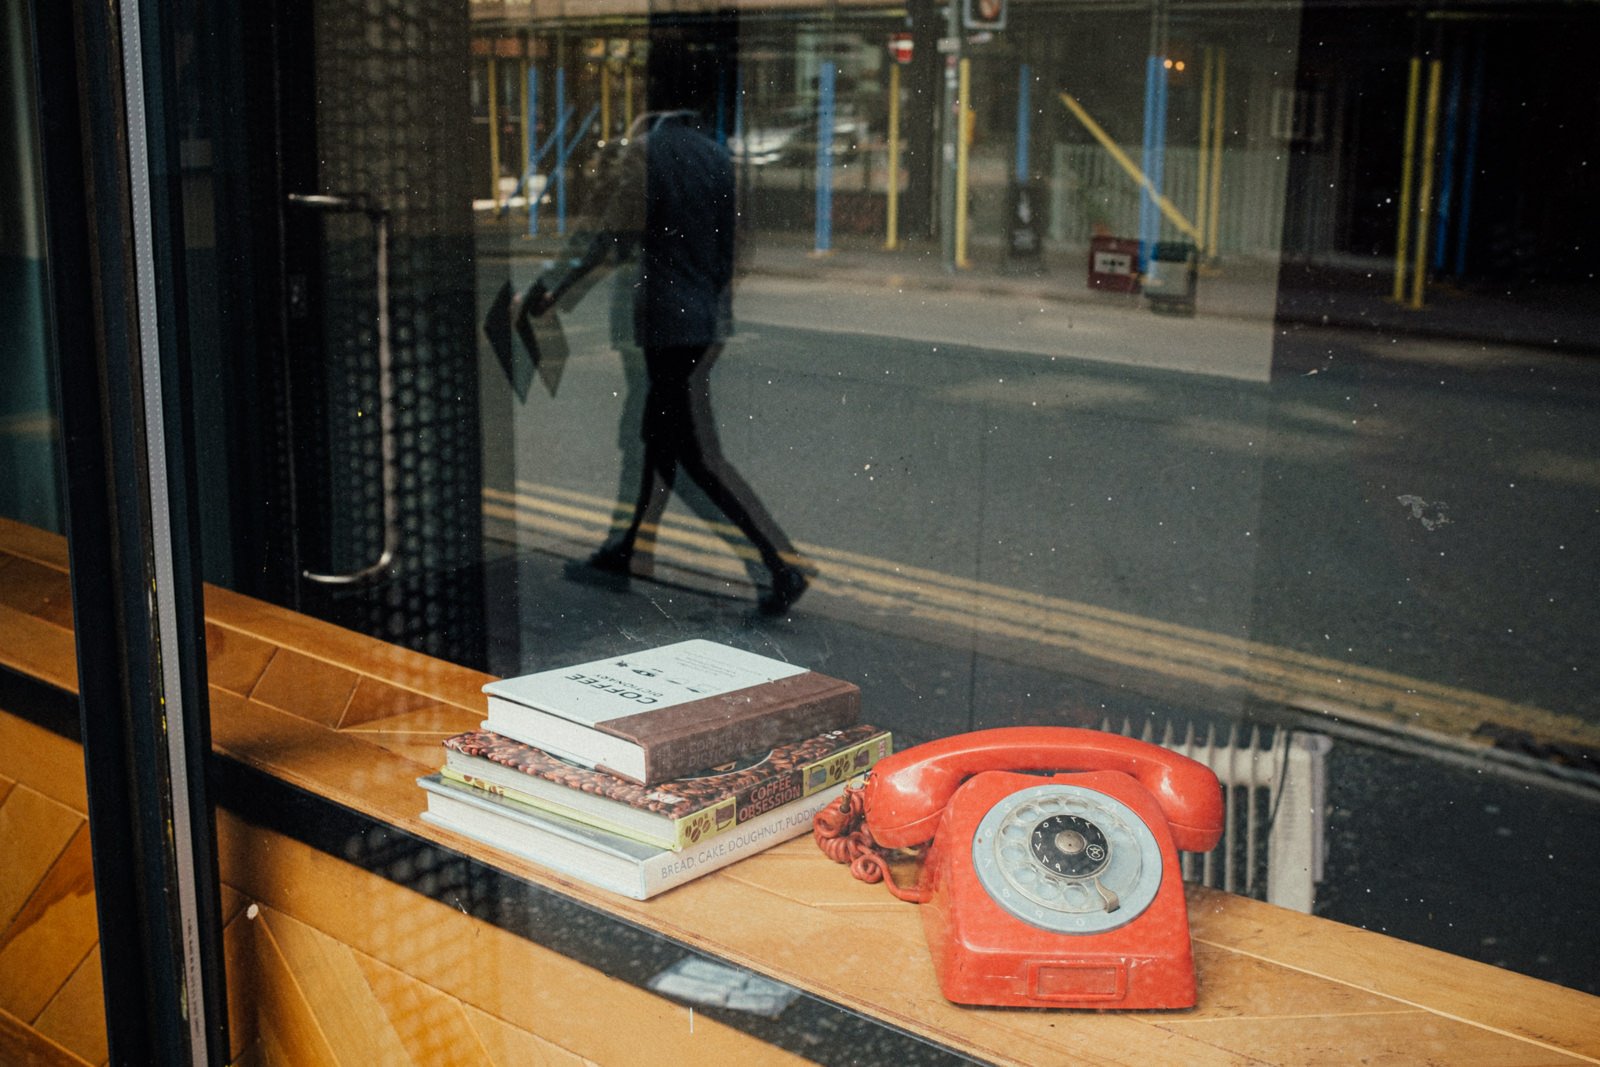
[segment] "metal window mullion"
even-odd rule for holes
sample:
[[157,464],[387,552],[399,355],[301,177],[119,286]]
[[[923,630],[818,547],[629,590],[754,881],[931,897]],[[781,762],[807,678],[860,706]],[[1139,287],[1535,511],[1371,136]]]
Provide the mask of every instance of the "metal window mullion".
[[173,840],[171,883],[175,881],[177,921],[175,931],[183,970],[189,1042],[195,1064],[207,1063],[208,997],[196,994],[205,987],[201,915],[198,901],[200,874],[193,847],[194,829],[185,723],[190,714],[207,714],[204,705],[190,712],[185,703],[184,654],[178,633],[179,610],[171,524],[159,518],[169,514],[172,485],[168,476],[166,418],[162,386],[161,302],[158,296],[148,119],[145,111],[144,54],[139,0],[123,0],[120,6],[128,183],[131,200],[139,385],[144,410],[145,484],[151,519],[149,524],[155,642],[167,760],[167,800]]
[[[214,827],[203,781],[209,748],[195,506],[181,362],[180,244],[166,96],[159,85],[169,66],[140,28],[166,16],[133,0],[120,4],[35,4],[32,13],[41,116],[48,264],[68,500],[67,519],[85,762],[107,1032],[111,1063],[223,1063],[228,1056]],[[145,84],[146,55],[158,83]]]

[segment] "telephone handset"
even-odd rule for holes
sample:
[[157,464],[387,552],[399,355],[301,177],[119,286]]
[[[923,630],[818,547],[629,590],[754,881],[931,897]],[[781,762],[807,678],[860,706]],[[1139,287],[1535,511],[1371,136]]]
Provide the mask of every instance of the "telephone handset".
[[909,749],[877,764],[864,787],[816,816],[817,843],[833,858],[850,861],[856,876],[872,882],[889,874],[881,850],[926,845],[916,886],[891,892],[923,905],[924,925],[944,995],[955,1003],[1034,1007],[1175,1008],[1194,1005],[1194,973],[1177,850],[1210,851],[1221,837],[1224,809],[1219,781],[1209,767],[1150,743],[1092,730],[1062,727],[1007,727],[954,736]]

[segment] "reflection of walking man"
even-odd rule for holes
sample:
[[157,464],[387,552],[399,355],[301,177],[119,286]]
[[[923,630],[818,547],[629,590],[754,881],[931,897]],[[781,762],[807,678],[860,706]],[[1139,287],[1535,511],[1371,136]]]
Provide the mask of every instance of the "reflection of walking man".
[[734,173],[728,153],[701,129],[694,112],[671,112],[655,117],[646,133],[630,145],[599,233],[582,259],[548,289],[538,284],[523,300],[523,314],[541,314],[615,247],[638,242],[639,272],[633,307],[635,343],[644,351],[649,382],[641,430],[644,447],[643,477],[629,527],[592,556],[588,565],[609,573],[628,574],[641,528],[661,514],[680,468],[754,545],[771,575],[771,587],[758,601],[763,614],[782,614],[807,589],[807,578],[795,564],[794,549],[748,485],[721,453],[710,405],[710,371],[731,328],[731,298],[736,220]]

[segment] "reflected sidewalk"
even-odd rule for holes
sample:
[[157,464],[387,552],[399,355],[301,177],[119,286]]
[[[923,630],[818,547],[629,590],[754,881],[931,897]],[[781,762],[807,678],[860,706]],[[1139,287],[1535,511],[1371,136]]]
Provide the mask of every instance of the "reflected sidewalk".
[[[1594,314],[1600,293],[1594,280],[1526,282],[1516,287],[1481,285],[1461,287],[1442,282],[1430,286],[1421,311],[1391,301],[1392,262],[1382,257],[1347,257],[1330,263],[1275,262],[1242,256],[1227,256],[1201,269],[1197,287],[1196,318],[1308,328],[1330,328],[1443,343],[1535,347],[1552,354],[1600,355],[1600,317]],[[1092,290],[1087,283],[1087,248],[1049,248],[1039,263],[1007,264],[997,241],[976,241],[966,269],[948,269],[939,242],[907,241],[895,250],[884,249],[881,236],[837,235],[829,252],[816,254],[810,232],[762,230],[747,238],[740,251],[740,271],[746,278],[771,278],[838,285],[856,293],[901,289],[1030,300],[1090,309],[1139,324],[1172,317],[1154,315],[1143,296]],[[486,212],[477,216],[480,255],[505,255],[516,261],[558,256],[566,239],[547,232],[531,239],[525,235],[526,217],[515,212],[497,218]]]
[[[1600,354],[1600,317],[1592,312],[1600,293],[1593,281],[1525,284],[1515,289],[1463,288],[1442,282],[1429,287],[1421,311],[1391,301],[1392,264],[1384,259],[1347,257],[1338,263],[1276,263],[1240,256],[1201,267],[1197,289],[1196,316],[1275,322],[1285,325],[1361,330],[1442,341],[1527,346],[1577,354]],[[1006,263],[998,242],[973,249],[967,269],[950,270],[937,242],[907,242],[897,250],[885,250],[879,237],[842,238],[827,253],[817,254],[803,234],[763,233],[746,247],[744,266],[746,274],[847,282],[853,287],[909,287],[1081,304],[1151,316],[1150,304],[1141,297],[1089,288],[1087,248],[1048,251],[1039,263]]]

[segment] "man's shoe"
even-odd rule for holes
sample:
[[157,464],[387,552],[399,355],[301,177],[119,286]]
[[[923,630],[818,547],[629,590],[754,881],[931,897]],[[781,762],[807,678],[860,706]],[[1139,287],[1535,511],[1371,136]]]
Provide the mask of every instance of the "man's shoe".
[[758,609],[761,614],[769,616],[782,615],[802,596],[809,586],[809,582],[804,573],[798,569],[787,567],[773,570],[773,582],[771,590],[758,599]]
[[606,545],[595,551],[586,561],[586,565],[594,569],[609,574],[627,576],[632,574],[632,551],[615,545]]
[[562,568],[567,579],[578,583],[616,590],[627,589],[632,573],[631,564],[632,552],[615,546],[604,546],[583,561],[571,560]]

